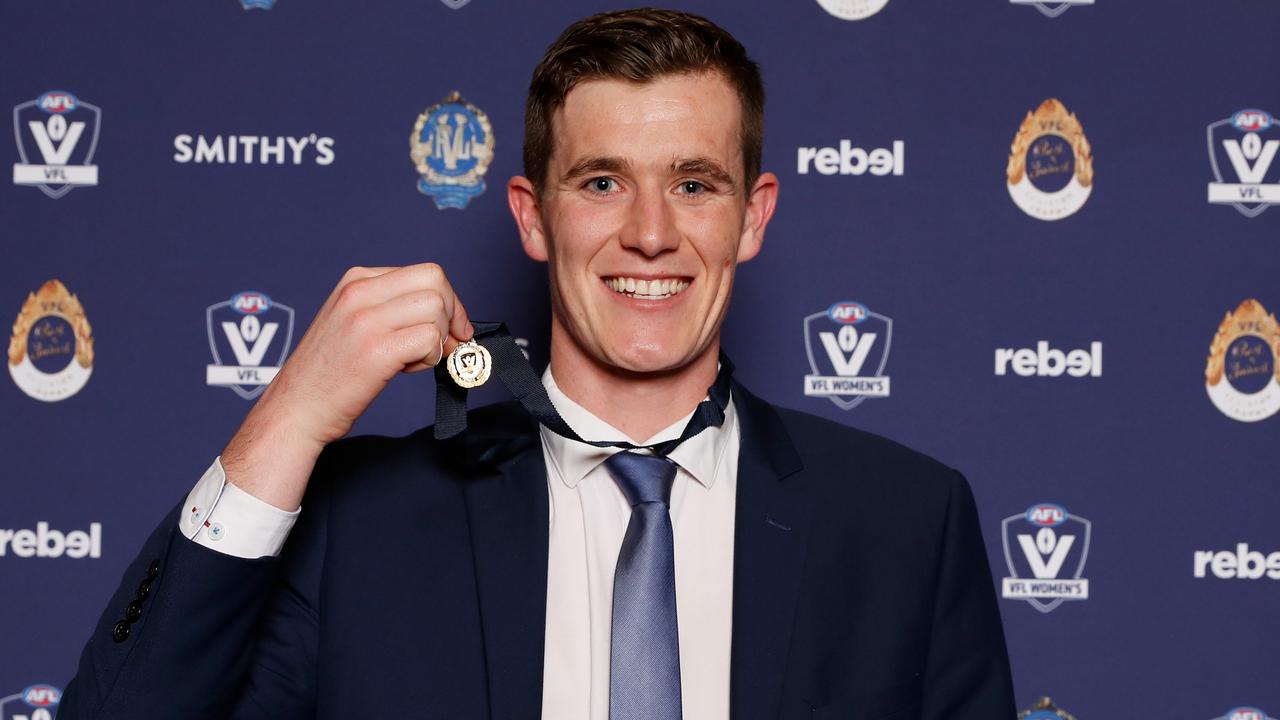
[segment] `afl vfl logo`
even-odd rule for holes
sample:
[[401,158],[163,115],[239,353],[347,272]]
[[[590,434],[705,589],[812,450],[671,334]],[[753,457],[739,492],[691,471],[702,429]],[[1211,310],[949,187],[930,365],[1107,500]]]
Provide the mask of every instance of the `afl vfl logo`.
[[61,700],[61,690],[55,686],[44,684],[37,684],[26,687],[22,692],[0,698],[0,720],[51,720]]
[[1003,579],[1002,594],[1004,598],[1025,600],[1041,613],[1049,613],[1068,600],[1087,600],[1089,596],[1089,581],[1081,577],[1088,557],[1091,540],[1091,522],[1077,515],[1071,514],[1062,506],[1054,503],[1039,503],[1018,514],[1007,517],[1001,522],[1004,553],[1010,576]]
[[1269,314],[1257,300],[1247,299],[1224,317],[1212,341],[1206,367],[1206,390],[1213,404],[1228,417],[1243,422],[1256,422],[1270,417],[1280,410],[1280,329],[1275,314]]
[[1231,117],[1211,123],[1207,128],[1208,152],[1215,181],[1208,184],[1208,202],[1218,204],[1229,204],[1246,217],[1256,217],[1271,205],[1280,203],[1280,163],[1274,162],[1280,146],[1280,126],[1268,112],[1254,109],[1236,111]]
[[249,291],[237,293],[229,300],[209,306],[206,311],[208,338],[214,362],[206,367],[207,385],[228,387],[247,401],[261,394],[278,373],[290,349],[295,311],[291,307],[272,301],[265,293]]
[[892,339],[893,322],[891,318],[872,312],[863,303],[843,301],[832,304],[826,311],[807,316],[804,321],[804,335],[811,374],[804,377],[804,391],[807,396],[826,397],[843,410],[850,410],[869,397],[881,398],[890,396],[890,378],[884,374]]
[[50,198],[60,198],[78,186],[98,185],[98,167],[92,163],[98,142],[102,111],[96,106],[78,99],[69,92],[55,90],[44,93],[35,100],[19,104],[14,109],[14,130],[21,162],[13,166],[13,182],[18,185],[36,186]]
[[1021,124],[1013,141],[1007,167],[1007,188],[1016,205],[1030,216],[1047,221],[1057,220],[1070,216],[1082,207],[1091,193],[1093,182],[1092,150],[1079,121],[1058,99],[1047,99],[1033,112],[1029,112]]
[[92,372],[94,352],[91,328],[79,299],[57,279],[48,280],[38,291],[29,294],[14,323],[8,351],[9,371],[15,383],[29,396],[47,402],[64,400],[77,393],[87,382]]

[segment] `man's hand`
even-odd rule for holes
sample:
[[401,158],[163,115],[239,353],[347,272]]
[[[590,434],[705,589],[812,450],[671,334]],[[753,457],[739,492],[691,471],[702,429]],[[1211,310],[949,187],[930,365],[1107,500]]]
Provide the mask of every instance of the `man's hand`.
[[471,339],[474,330],[441,267],[429,263],[403,267],[355,268],[348,270],[317,314],[301,341],[220,456],[228,481],[262,500],[286,511],[298,508],[314,465],[324,445],[343,437],[392,378],[400,372],[416,372],[432,368],[460,342]]

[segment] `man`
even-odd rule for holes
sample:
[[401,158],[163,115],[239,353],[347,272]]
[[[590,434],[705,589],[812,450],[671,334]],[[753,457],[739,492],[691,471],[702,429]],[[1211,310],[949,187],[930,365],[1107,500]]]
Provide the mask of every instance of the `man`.
[[286,365],[189,498],[151,536],[104,613],[63,701],[62,717],[355,717],[613,719],[813,718],[990,720],[1014,715],[1007,658],[972,497],[960,474],[888,441],[763,402],[730,380],[718,345],[736,266],[758,253],[778,195],[777,177],[760,171],[763,90],[757,68],[736,40],[706,20],[682,13],[639,9],[595,16],[569,27],[536,68],[527,103],[524,175],[508,182],[508,199],[528,256],[548,263],[553,313],[546,394],[556,410],[501,405],[473,412],[463,437],[438,442],[425,430],[405,438],[341,438],[394,374],[432,368],[475,331],[439,267],[352,268],[335,289]]

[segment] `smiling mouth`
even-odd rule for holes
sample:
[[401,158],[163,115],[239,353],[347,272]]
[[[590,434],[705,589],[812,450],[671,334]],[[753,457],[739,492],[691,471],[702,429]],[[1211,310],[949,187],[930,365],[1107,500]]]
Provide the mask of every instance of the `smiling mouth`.
[[618,294],[639,299],[659,300],[668,298],[678,294],[690,286],[690,281],[678,278],[639,279],[628,277],[605,277],[603,282]]

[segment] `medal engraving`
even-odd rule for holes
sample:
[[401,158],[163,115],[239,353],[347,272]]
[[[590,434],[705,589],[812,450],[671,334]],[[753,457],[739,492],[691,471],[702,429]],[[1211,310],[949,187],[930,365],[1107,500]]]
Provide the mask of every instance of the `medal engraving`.
[[488,350],[474,341],[468,341],[458,345],[449,355],[446,362],[447,370],[455,382],[461,387],[469,389],[483,385],[489,378],[492,370],[492,359]]

